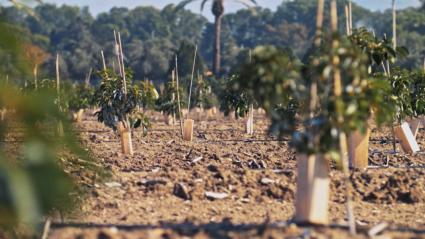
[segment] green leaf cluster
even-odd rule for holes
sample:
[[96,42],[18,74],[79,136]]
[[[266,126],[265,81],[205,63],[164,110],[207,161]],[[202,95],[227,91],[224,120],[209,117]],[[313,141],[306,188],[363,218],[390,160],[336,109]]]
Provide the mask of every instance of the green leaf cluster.
[[[94,114],[98,117],[98,121],[115,130],[117,130],[119,123],[124,123],[125,127],[136,128],[142,126],[147,128],[142,129],[146,131],[149,125],[145,123],[147,120],[141,112],[138,112],[138,106],[142,105],[143,101],[144,93],[139,87],[132,82],[132,73],[128,71],[125,72],[126,76],[126,93],[123,78],[112,70],[103,70],[98,73],[102,80],[99,86],[95,91],[94,96],[94,101],[100,108],[100,110]],[[125,124],[130,123],[130,126]]]

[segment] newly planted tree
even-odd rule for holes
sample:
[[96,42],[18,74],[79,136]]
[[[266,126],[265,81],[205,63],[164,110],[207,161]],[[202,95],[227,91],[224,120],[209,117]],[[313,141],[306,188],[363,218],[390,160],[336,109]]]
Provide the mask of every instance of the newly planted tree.
[[[320,13],[323,13],[323,1],[319,1],[318,22],[318,31],[313,49],[313,53],[305,66],[301,66],[287,55],[273,48],[258,48],[254,50],[253,63],[244,66],[238,85],[249,92],[266,110],[272,121],[271,129],[275,130],[281,135],[291,135],[291,145],[296,149],[298,156],[298,183],[296,207],[296,219],[301,222],[324,224],[328,221],[327,217],[329,184],[328,171],[328,160],[333,158],[344,170],[348,187],[348,160],[346,160],[347,143],[346,136],[355,131],[365,132],[372,110],[375,112],[378,125],[391,118],[391,106],[385,97],[391,87],[388,82],[370,77],[368,73],[369,62],[366,55],[348,39],[340,35],[336,30],[336,3],[332,2],[332,34],[323,36],[320,31],[322,27]],[[353,218],[351,210],[348,210],[351,219]],[[350,195],[348,190],[346,195],[349,201]],[[303,74],[298,74],[300,67]],[[297,121],[302,124],[297,126]]]
[[414,116],[410,123],[410,125],[413,134],[416,138],[418,132],[421,125],[425,126],[425,69],[423,70],[417,70],[411,73],[411,78],[413,83],[412,90],[412,107]]
[[[163,112],[166,116],[166,122],[167,124],[171,123],[175,124],[177,117],[179,120],[180,116],[179,111],[180,109],[178,104],[177,95],[177,91],[179,94],[179,96],[183,96],[183,91],[181,87],[177,88],[176,82],[173,80],[166,84],[163,91],[159,97],[156,108],[158,111]],[[185,104],[182,100],[181,104]],[[170,122],[170,116],[171,117],[171,121],[173,122]]]
[[121,137],[122,149],[123,153],[131,155],[133,154],[133,149],[131,135],[132,130],[141,126],[145,135],[150,124],[148,118],[141,112],[137,111],[137,106],[142,104],[142,94],[137,86],[133,85],[132,80],[132,76],[127,70],[126,73],[125,82],[122,76],[116,74],[110,70],[106,71],[101,71],[99,74],[102,79],[100,86],[95,90],[94,99],[100,109],[96,114],[98,118],[98,121],[103,123],[114,130],[118,130]]
[[[51,89],[39,89],[39,91],[19,91],[19,86],[11,84],[17,79],[6,83],[5,78],[0,77],[0,108],[13,109],[14,114],[4,122],[0,123],[0,138],[3,142],[0,147],[0,186],[1,190],[0,197],[0,237],[11,238],[35,238],[37,234],[31,235],[23,235],[20,228],[27,232],[28,227],[37,230],[42,219],[57,211],[61,212],[70,207],[74,201],[70,196],[78,193],[71,178],[62,167],[61,161],[68,161],[70,154],[85,159],[85,155],[71,134],[58,138],[53,137],[57,122],[61,120],[65,129],[72,130],[66,119],[55,103],[57,96],[55,91]],[[28,73],[26,62],[19,40],[12,29],[0,20],[0,31],[9,33],[0,35],[0,50],[7,50],[10,55],[10,60],[14,62],[23,75],[31,77]],[[16,125],[21,128],[19,135],[20,140],[10,150],[5,147],[5,142],[10,136],[16,137]],[[0,68],[0,76],[5,73]],[[10,229],[10,235],[4,232]]]
[[208,81],[204,79],[203,75],[198,75],[197,79],[194,85],[194,88],[191,101],[192,103],[191,107],[196,107],[201,109],[201,111],[206,110],[204,109],[209,109],[215,106],[217,100]]
[[395,134],[400,141],[403,150],[408,153],[415,153],[419,151],[419,146],[415,140],[415,136],[406,120],[414,118],[422,111],[422,108],[418,108],[416,107],[422,105],[424,101],[422,92],[419,91],[424,89],[420,82],[416,82],[415,76],[409,71],[405,69],[393,68],[390,76],[385,75],[381,75],[382,78],[386,78],[391,82],[392,88],[391,94],[394,101],[394,105],[397,112],[394,118],[396,125],[394,129],[395,130]]
[[141,105],[142,109],[149,109],[154,107],[156,102],[159,98],[159,95],[154,85],[151,81],[147,80],[143,80],[145,81],[141,81],[138,86],[141,93]]
[[76,83],[78,84],[72,84],[66,92],[67,96],[66,100],[68,101],[69,109],[73,117],[73,118],[76,122],[80,122],[82,119],[83,114],[85,110],[91,106],[92,106],[92,101],[94,93],[94,88],[93,88],[89,85],[84,84],[80,84]]
[[254,97],[249,92],[238,87],[238,82],[243,81],[240,75],[232,75],[223,83],[220,98],[220,108],[226,116],[233,114],[236,119],[247,117],[246,126],[246,134],[253,134],[253,107],[256,103]]

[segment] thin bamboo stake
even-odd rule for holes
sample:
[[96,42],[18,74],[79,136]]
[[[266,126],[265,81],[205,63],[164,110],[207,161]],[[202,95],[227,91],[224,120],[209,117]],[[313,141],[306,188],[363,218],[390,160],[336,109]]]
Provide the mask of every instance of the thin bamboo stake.
[[183,137],[183,126],[181,109],[180,102],[179,85],[178,65],[178,58],[176,54],[175,59],[175,66],[176,82],[177,92],[178,110],[179,116],[180,128],[182,139]]
[[397,47],[397,22],[396,5],[396,1],[394,0],[392,0],[392,15],[393,19],[392,23],[393,29],[393,48],[396,49]]
[[44,225],[43,229],[43,233],[41,239],[48,239],[48,237],[51,225],[51,221],[50,218],[47,218]]
[[187,113],[188,111],[186,118],[188,118],[189,117],[190,109],[191,98],[192,90],[193,81],[195,69],[196,63],[196,59],[198,47],[196,44],[195,49],[195,53],[193,63],[191,78],[189,90],[188,106],[188,110]]
[[349,15],[349,10],[348,5],[345,6],[345,10],[346,26],[346,32],[347,36],[348,36],[352,35],[350,34],[350,30]]
[[[254,122],[254,107],[252,102],[249,107],[249,121],[248,130],[248,134],[252,135],[254,133],[253,130],[254,126],[253,128]],[[252,63],[252,49],[249,49],[249,62]]]
[[[346,207],[350,232],[352,235],[356,234],[356,228],[351,195],[352,190],[351,186],[349,170],[349,165],[347,151],[347,138],[344,132],[340,129],[339,136],[340,156],[342,161],[345,185]],[[342,86],[341,73],[339,68],[340,60],[338,55],[332,54],[332,62],[334,66],[334,93],[335,97],[340,98],[342,95]],[[337,4],[336,0],[331,0],[331,28],[332,32],[338,32],[338,21]],[[337,119],[339,124],[344,124],[343,112],[337,112],[338,116]],[[340,43],[338,39],[334,38],[331,46],[335,49],[339,48]]]
[[[59,58],[59,53],[57,53],[56,58],[56,81],[57,99],[59,111],[62,111],[61,105],[60,90],[60,75]],[[58,133],[59,137],[63,137],[64,135],[64,133],[63,124],[61,120],[59,120],[58,125]]]
[[[175,70],[172,70],[172,89],[176,88],[175,87]],[[172,116],[173,118],[173,124],[175,124],[176,120],[176,113],[174,107],[173,108]],[[175,97],[176,99],[175,93],[173,90],[172,95],[172,99],[171,97],[172,103],[173,107],[175,103]]]
[[93,69],[94,68],[90,68],[88,74],[86,75],[85,84],[87,87],[90,86],[90,81]]
[[350,32],[350,36],[352,33],[353,28],[353,24],[352,9],[352,0],[349,0],[349,7],[348,5],[349,9],[349,18]]
[[115,30],[114,31],[114,38],[115,42],[114,49],[115,47],[115,52],[117,59],[119,71],[120,76],[123,77],[123,75],[121,63],[120,56],[120,48],[118,43],[117,34]]
[[122,47],[121,36],[119,32],[118,33],[118,38],[119,50],[119,54],[121,69],[123,81],[124,90],[125,98],[127,94],[126,72],[125,74],[125,72],[123,51]]
[[[316,23],[316,32],[315,39],[314,43],[316,48],[319,48],[321,44],[322,32],[323,27],[324,11],[324,0],[318,0],[317,16]],[[309,115],[310,121],[313,119],[315,110],[316,110],[318,98],[317,93],[317,85],[318,83],[316,78],[313,78],[310,88],[310,96]],[[309,146],[313,147],[315,134],[316,133],[312,132],[312,137],[310,137],[309,142]]]
[[36,91],[38,88],[38,64],[35,64],[33,72],[34,76],[34,81]]
[[60,79],[59,62],[59,53],[57,53],[56,58],[56,86],[58,101],[60,104]]
[[105,58],[103,50],[101,50],[101,55],[103,67],[103,70],[106,71],[107,70]]

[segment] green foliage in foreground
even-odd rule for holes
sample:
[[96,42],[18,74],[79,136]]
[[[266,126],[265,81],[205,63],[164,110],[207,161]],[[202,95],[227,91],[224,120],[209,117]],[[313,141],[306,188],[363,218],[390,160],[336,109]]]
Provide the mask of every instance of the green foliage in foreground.
[[[73,201],[70,194],[75,188],[71,179],[60,167],[59,156],[66,152],[76,155],[80,158],[86,159],[86,155],[80,148],[75,138],[69,133],[61,136],[57,132],[60,124],[66,132],[70,132],[70,127],[65,116],[59,110],[55,102],[56,94],[48,90],[23,94],[14,87],[1,85],[0,90],[0,107],[9,110],[6,119],[0,125],[0,171],[0,187],[1,191],[0,198],[0,226],[11,227],[16,225],[35,226],[48,214],[55,210],[63,211],[70,207]],[[23,141],[15,145],[11,143],[4,143],[4,140],[12,140],[6,135],[15,135],[17,126],[23,130],[19,139]]]
[[[4,120],[0,122],[0,227],[4,229],[12,229],[16,232],[16,227],[28,229],[36,228],[45,216],[55,211],[64,211],[71,208],[75,200],[70,194],[79,195],[71,178],[61,167],[60,158],[64,160],[74,156],[84,160],[88,158],[87,154],[82,150],[71,132],[71,127],[66,118],[57,105],[57,96],[52,81],[46,80],[40,82],[40,88],[36,91],[28,89],[32,87],[28,83],[24,91],[14,83],[18,82],[16,75],[24,75],[28,74],[25,58],[19,43],[19,39],[14,33],[10,25],[5,25],[0,20],[0,32],[5,33],[0,35],[0,51],[7,51],[15,66],[19,70],[19,74],[6,77],[7,73],[0,69],[0,110],[7,113]],[[65,134],[59,134],[58,129],[60,125]]]

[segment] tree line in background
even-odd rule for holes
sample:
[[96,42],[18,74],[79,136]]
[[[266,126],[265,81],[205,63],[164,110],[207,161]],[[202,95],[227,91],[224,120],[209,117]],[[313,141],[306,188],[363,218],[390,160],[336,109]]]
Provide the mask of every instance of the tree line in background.
[[[93,18],[87,7],[59,6],[48,4],[41,4],[34,8],[34,16],[13,7],[4,7],[0,9],[1,16],[9,22],[17,32],[24,36],[27,56],[40,78],[47,77],[49,72],[54,72],[54,57],[57,52],[61,54],[61,74],[63,78],[75,81],[83,82],[90,74],[102,68],[100,50],[104,50],[108,67],[117,68],[115,61],[113,31],[121,31],[127,66],[132,69],[136,80],[149,79],[158,85],[169,80],[174,64],[174,57],[177,53],[181,66],[179,72],[183,79],[191,74],[191,66],[195,44],[199,45],[200,53],[196,71],[203,73],[211,69],[213,62],[214,40],[214,25],[204,17],[173,5],[168,5],[161,10],[151,7],[140,7],[130,10],[126,8],[114,8]],[[296,1],[283,1],[276,11],[258,7],[224,15],[222,22],[221,36],[222,40],[221,73],[226,77],[242,61],[247,60],[247,50],[260,45],[270,45],[291,50],[296,57],[302,60],[314,36],[316,3],[310,0],[298,0]],[[409,46],[410,55],[398,63],[402,66],[409,68],[421,67],[425,56],[425,23],[424,5],[419,8],[409,8],[398,11],[398,44]],[[353,19],[355,27],[363,26],[372,30],[376,36],[381,37],[387,34],[391,38],[391,11],[374,12],[353,4]],[[13,76],[19,72],[12,63],[1,65],[3,73]],[[349,0],[339,0],[339,13],[343,14],[345,4]],[[0,55],[1,62],[9,62],[7,52],[3,51]],[[338,23],[342,32],[345,26],[345,21],[342,16]]]

